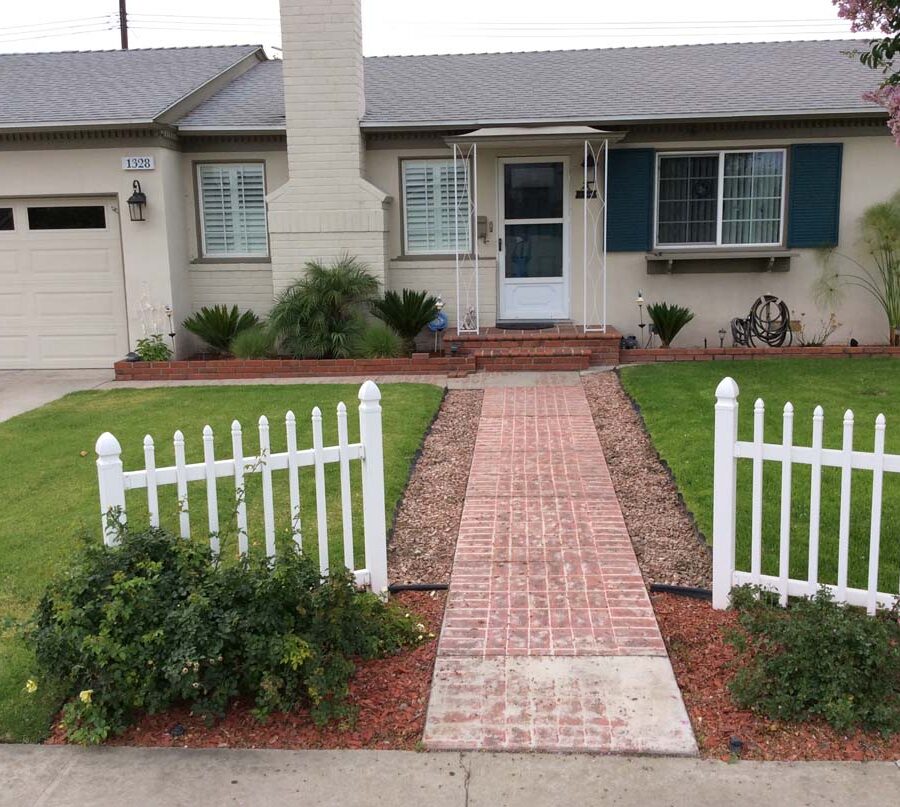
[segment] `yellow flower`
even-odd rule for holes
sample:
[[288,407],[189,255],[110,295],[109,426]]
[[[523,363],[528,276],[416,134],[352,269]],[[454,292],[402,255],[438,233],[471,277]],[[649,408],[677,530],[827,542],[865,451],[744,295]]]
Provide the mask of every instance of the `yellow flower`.
[[91,703],[93,690],[91,689],[80,691],[79,700],[83,703],[87,704]]
[[38,687],[37,682],[33,679],[28,679],[25,685],[25,691],[29,694],[33,694],[37,691]]

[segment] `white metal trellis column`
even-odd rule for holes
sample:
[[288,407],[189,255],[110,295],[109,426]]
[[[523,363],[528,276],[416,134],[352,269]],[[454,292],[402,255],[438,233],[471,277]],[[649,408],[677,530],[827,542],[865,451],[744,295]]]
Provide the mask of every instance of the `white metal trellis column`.
[[583,178],[582,188],[584,192],[583,207],[583,324],[585,332],[607,332],[607,232],[606,220],[607,212],[607,175],[608,141],[604,140],[598,145],[588,139],[584,140]]
[[[453,144],[453,163],[454,175],[453,190],[456,278],[457,333],[479,333],[480,324],[479,285],[479,264],[477,238],[477,143],[465,144]],[[460,250],[461,236],[468,234],[464,250]],[[463,194],[461,199],[459,176],[460,168],[463,176],[462,186]]]

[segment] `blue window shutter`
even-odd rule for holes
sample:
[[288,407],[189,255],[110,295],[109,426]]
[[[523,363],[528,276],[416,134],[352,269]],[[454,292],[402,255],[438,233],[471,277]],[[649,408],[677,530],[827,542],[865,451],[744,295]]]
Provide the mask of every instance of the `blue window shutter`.
[[798,144],[790,147],[790,183],[788,187],[788,231],[787,246],[793,248],[814,248],[836,246],[838,242],[839,226],[842,159],[842,143],[830,143],[826,144]]
[[608,152],[607,200],[607,250],[612,252],[619,251],[649,251],[653,242],[652,235],[655,157],[655,151],[651,149],[615,149]]

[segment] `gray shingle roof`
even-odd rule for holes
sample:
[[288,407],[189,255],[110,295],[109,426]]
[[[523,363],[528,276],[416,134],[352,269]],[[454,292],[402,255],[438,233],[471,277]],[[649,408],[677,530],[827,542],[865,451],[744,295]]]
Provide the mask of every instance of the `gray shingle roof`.
[[282,80],[282,61],[264,61],[237,78],[178,122],[178,127],[211,126],[245,128],[258,127],[262,129],[285,127],[285,113]]
[[368,58],[365,63],[367,109],[364,124],[516,122],[562,120],[596,121],[633,120],[652,118],[773,114],[789,112],[874,111],[878,108],[861,100],[862,93],[878,84],[878,74],[841,52],[864,45],[858,40],[744,43],[544,52]]
[[0,55],[0,125],[22,125],[61,122],[114,121],[151,121],[173,104],[246,56],[259,49],[257,45],[242,46],[199,47],[116,51],[99,51]]

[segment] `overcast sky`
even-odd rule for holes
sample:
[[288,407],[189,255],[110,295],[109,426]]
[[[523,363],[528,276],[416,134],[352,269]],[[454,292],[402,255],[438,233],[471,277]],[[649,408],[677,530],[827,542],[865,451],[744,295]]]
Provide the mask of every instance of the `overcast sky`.
[[[538,3],[530,0],[363,0],[365,54],[370,55],[555,49],[778,39],[834,38],[850,35],[847,23],[837,19],[831,0],[683,0],[677,4],[667,0],[646,0],[640,3],[613,3],[608,0],[555,0]],[[148,47],[240,43],[258,43],[275,48],[280,45],[277,0],[128,0],[131,47]],[[119,40],[117,17],[118,0],[31,0],[24,2],[3,1],[0,52],[118,48]]]

